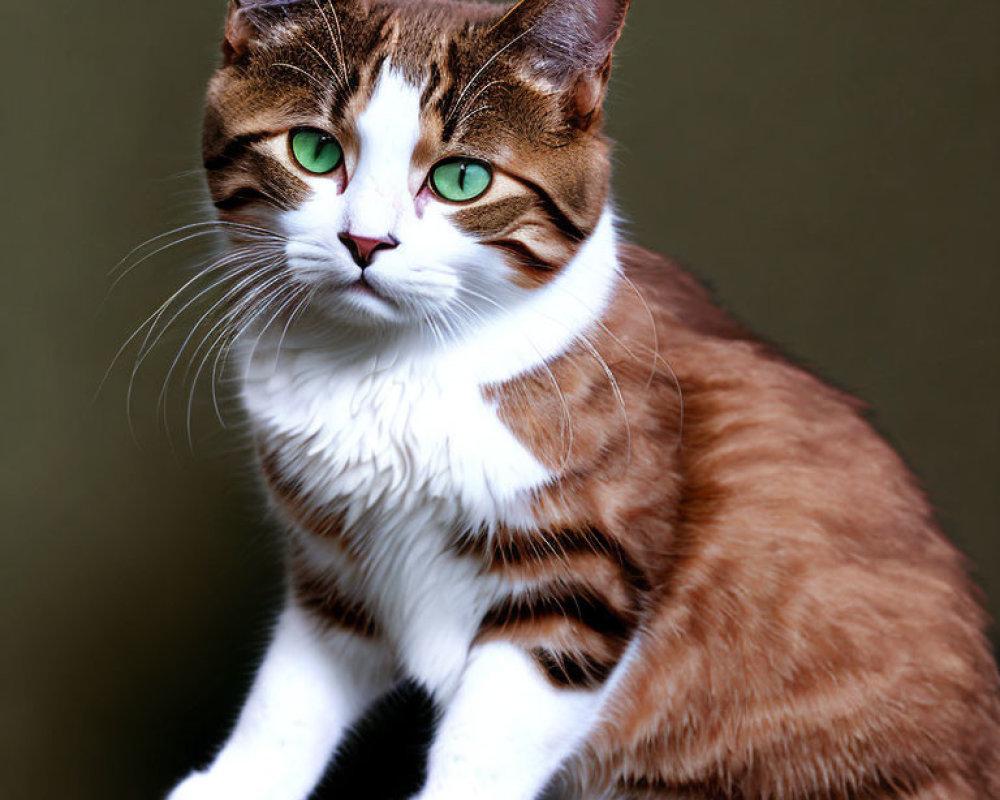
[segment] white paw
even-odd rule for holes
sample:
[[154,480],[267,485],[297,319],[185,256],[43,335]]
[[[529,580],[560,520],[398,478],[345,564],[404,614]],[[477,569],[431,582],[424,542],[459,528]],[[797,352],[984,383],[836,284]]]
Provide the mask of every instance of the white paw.
[[165,800],[204,800],[217,795],[209,775],[201,773],[193,773],[172,790]]
[[251,798],[261,798],[270,796],[267,792],[261,792],[262,787],[259,783],[255,785],[240,779],[234,780],[208,772],[206,773],[193,773],[172,790],[165,800],[251,800]]
[[482,798],[482,795],[478,793],[471,795],[466,789],[462,788],[455,791],[443,791],[439,789],[434,791],[425,789],[420,793],[410,798],[410,800],[470,800],[470,797]]
[[292,779],[280,776],[257,765],[227,764],[222,770],[216,766],[205,772],[191,774],[168,795],[166,800],[305,800],[313,788],[300,777]]

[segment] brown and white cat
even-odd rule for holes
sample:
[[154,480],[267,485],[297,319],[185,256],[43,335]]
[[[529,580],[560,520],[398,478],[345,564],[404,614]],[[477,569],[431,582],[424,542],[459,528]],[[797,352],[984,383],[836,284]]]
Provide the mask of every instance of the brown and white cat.
[[242,0],[230,8],[222,65],[209,91],[203,150],[212,194],[236,251],[262,254],[232,291],[252,293],[256,327],[246,341],[243,393],[270,495],[289,532],[289,587],[286,607],[234,733],[209,768],[182,781],[170,800],[300,800],[308,796],[344,733],[375,699],[404,677],[427,687],[441,711],[420,800],[528,800],[553,787],[566,798],[663,798],[972,800],[1000,796],[1000,711],[997,671],[983,632],[986,621],[958,556],[937,530],[923,495],[896,454],[865,424],[859,404],[784,360],[712,305],[702,288],[670,262],[619,240],[609,200],[609,144],[602,134],[602,100],[629,0],[524,0],[513,5],[438,0]]

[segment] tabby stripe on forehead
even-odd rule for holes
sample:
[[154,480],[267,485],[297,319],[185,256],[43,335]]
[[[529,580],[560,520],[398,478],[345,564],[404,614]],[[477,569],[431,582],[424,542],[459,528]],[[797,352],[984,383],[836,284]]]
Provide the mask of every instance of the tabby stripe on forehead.
[[430,105],[435,94],[442,84],[442,76],[440,68],[437,63],[431,62],[429,69],[430,75],[426,83],[421,99],[420,103],[422,107],[426,107]]
[[[459,110],[455,105],[461,94],[462,90],[453,79],[448,81],[437,104],[437,111],[444,120],[442,132],[442,138],[445,143],[450,143],[455,136],[460,118]],[[446,72],[450,76],[463,75],[465,66],[456,40],[451,40],[448,45]]]

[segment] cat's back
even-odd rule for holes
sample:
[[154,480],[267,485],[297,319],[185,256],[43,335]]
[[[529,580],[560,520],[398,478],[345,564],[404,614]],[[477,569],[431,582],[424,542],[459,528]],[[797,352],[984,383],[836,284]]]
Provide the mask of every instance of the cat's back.
[[[634,396],[633,433],[676,425],[675,436],[663,438],[658,458],[638,461],[640,480],[674,502],[654,510],[637,500],[616,512],[633,526],[657,529],[659,542],[642,546],[660,588],[660,604],[650,616],[643,650],[621,693],[628,710],[602,731],[617,768],[639,774],[669,773],[700,782],[759,786],[764,795],[822,774],[854,776],[860,789],[890,753],[897,760],[899,780],[920,784],[929,765],[953,782],[950,796],[996,796],[1000,791],[1000,716],[996,670],[984,632],[987,622],[960,553],[940,534],[924,495],[904,463],[863,418],[862,405],[784,358],[714,306],[706,291],[676,265],[639,247],[622,249],[623,271],[629,282],[605,318],[627,405]],[[652,350],[660,361],[645,393],[670,410],[642,408],[640,376],[630,377],[628,349],[639,363]]]

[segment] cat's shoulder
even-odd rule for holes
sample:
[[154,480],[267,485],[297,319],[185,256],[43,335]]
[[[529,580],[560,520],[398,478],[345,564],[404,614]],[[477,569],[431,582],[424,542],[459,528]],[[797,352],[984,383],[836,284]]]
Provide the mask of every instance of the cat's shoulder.
[[736,320],[719,305],[708,285],[697,278],[677,261],[632,243],[619,244],[618,257],[621,271],[631,292],[648,306],[648,311],[660,320],[666,319],[675,320],[694,332],[718,338],[748,340],[755,338],[748,329]]
[[618,259],[624,285],[607,313],[608,324],[623,340],[648,341],[655,325],[655,349],[671,365],[663,380],[668,384],[679,379],[690,392],[697,385],[713,394],[716,388],[723,387],[732,392],[756,395],[759,403],[765,398],[784,408],[783,415],[819,408],[832,415],[865,416],[866,404],[818,373],[815,367],[791,355],[782,348],[757,334],[732,315],[716,299],[711,288],[678,262],[642,247],[626,243],[619,245]]

